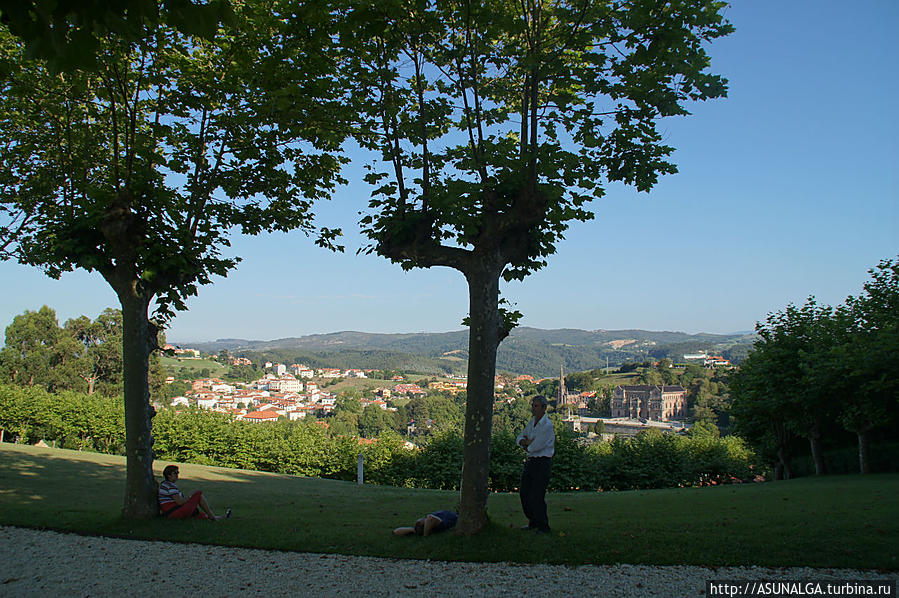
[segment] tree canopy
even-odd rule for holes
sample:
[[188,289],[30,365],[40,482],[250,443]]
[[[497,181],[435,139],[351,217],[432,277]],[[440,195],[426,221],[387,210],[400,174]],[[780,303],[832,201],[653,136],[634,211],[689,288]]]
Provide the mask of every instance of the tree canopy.
[[59,327],[55,311],[46,305],[35,311],[28,311],[15,317],[5,331],[5,346],[0,352],[0,376],[4,382],[30,387],[37,386],[52,392],[70,387],[72,380],[76,375],[76,353],[78,344],[74,338]]
[[[14,318],[6,328],[5,345],[0,352],[0,382],[26,387],[40,387],[50,392],[69,391],[118,397],[122,394],[122,314],[120,310],[109,308],[102,311],[94,320],[84,315],[66,321],[63,326],[59,326],[55,311],[46,305],[35,311],[28,310]],[[164,376],[157,354],[150,357],[150,389],[153,400],[161,400]]]
[[42,59],[54,70],[71,70],[96,67],[102,37],[113,34],[133,40],[139,39],[162,19],[183,33],[212,38],[220,22],[228,22],[233,15],[228,0],[213,0],[203,3],[185,0],[106,0],[0,0],[0,22],[24,42],[29,56]]
[[733,413],[737,431],[756,444],[761,453],[776,457],[778,469],[789,478],[791,437],[798,436],[809,440],[817,474],[825,471],[819,442],[826,430],[841,427],[857,435],[859,452],[859,471],[870,472],[868,446],[871,432],[889,427],[899,415],[899,389],[894,372],[899,371],[899,259],[882,261],[869,272],[871,277],[858,297],[851,296],[837,308],[819,305],[812,296],[803,306],[788,305],[785,309],[771,314],[756,326],[759,337],[747,359],[732,379]]

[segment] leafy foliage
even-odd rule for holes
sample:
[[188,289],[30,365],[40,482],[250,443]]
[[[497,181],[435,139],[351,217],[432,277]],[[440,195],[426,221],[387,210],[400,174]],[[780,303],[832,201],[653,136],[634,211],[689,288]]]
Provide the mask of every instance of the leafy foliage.
[[[109,308],[100,313],[94,321],[84,315],[69,320],[60,328],[54,309],[44,306],[36,311],[28,311],[16,317],[6,329],[6,345],[0,352],[0,381],[21,386],[39,386],[51,392],[69,390],[91,394],[98,393],[108,396],[119,396],[122,391],[122,311]],[[163,375],[158,359],[151,358],[150,369],[152,395],[154,399],[160,399]]]
[[[154,418],[155,453],[157,459],[354,481],[358,454],[364,455],[366,482],[416,488],[459,489],[464,439],[459,428],[438,429],[423,448],[405,449],[401,438],[391,430],[383,431],[374,442],[361,442],[355,434],[339,436],[313,419],[258,424],[236,421],[229,415],[195,409],[177,410],[165,409]],[[646,434],[610,443],[588,444],[564,425],[556,424],[556,451],[550,488],[555,491],[633,489],[721,483],[753,477],[754,454],[736,437],[720,439],[708,434],[690,438],[672,435]],[[124,441],[124,417],[120,402],[113,399],[68,392],[52,394],[37,388],[28,389],[0,385],[0,429],[19,442],[53,441],[62,447],[121,454]],[[494,432],[490,476],[490,490],[508,492],[517,490],[525,453],[515,443],[515,431],[503,427]]]
[[99,395],[87,395],[70,391],[50,393],[37,386],[28,388],[0,384],[0,429],[5,431],[7,441],[11,440],[10,433],[17,442],[33,443],[43,440],[51,441],[60,448],[120,454],[124,451],[124,413],[121,400],[116,397],[106,397]]
[[[257,30],[236,29],[212,43],[194,40],[160,25],[153,35],[133,42],[106,38],[98,56],[102,66],[97,72],[49,73],[41,63],[26,60],[21,47],[4,31],[0,32],[0,72],[4,73],[2,119],[10,137],[2,152],[4,175],[0,181],[0,201],[9,220],[5,227],[18,244],[14,255],[25,263],[41,266],[51,277],[74,268],[97,270],[120,292],[116,273],[124,268],[140,291],[157,298],[157,315],[164,321],[213,274],[224,275],[237,261],[219,255],[233,227],[249,232],[310,227],[312,199],[324,197],[337,180],[338,160],[310,145],[286,148],[286,142],[299,140],[297,131],[273,127],[271,113],[250,102],[259,92],[249,87],[251,73],[264,56],[273,24],[250,4],[243,9],[243,22],[252,17]],[[336,141],[317,137],[314,145],[334,149]],[[316,69],[309,67],[308,80],[317,81]]]
[[75,339],[58,326],[55,311],[46,306],[36,311],[28,311],[14,318],[12,323],[6,329],[5,346],[0,352],[0,374],[5,382],[31,387],[38,386],[50,391],[72,387],[72,379],[76,376],[75,357],[77,346]]
[[396,2],[361,11],[368,40],[357,57],[358,105],[365,119],[358,140],[382,155],[385,169],[374,168],[367,179],[375,188],[374,212],[362,220],[376,250],[406,267],[461,266],[459,251],[437,249],[441,241],[478,252],[489,247],[500,248],[506,278],[519,278],[542,266],[571,221],[592,218],[585,202],[604,193],[599,180],[622,181],[648,191],[660,175],[676,170],[666,159],[673,149],[662,144],[656,121],[659,117],[688,114],[682,103],[725,95],[725,82],[706,71],[709,61],[702,44],[732,31],[719,13],[722,3],[675,3],[659,9],[654,3],[542,3],[534,5],[494,2],[475,6],[465,3]]
[[146,34],[146,30],[164,20],[184,33],[213,37],[220,21],[227,21],[233,16],[229,1],[214,0],[201,4],[186,0],[165,0],[161,3],[147,0],[0,0],[0,21],[25,42],[29,56],[46,60],[56,70],[70,70],[96,67],[96,55],[100,50],[101,38],[113,33],[135,41]]
[[757,325],[759,339],[748,359],[733,378],[733,411],[738,431],[756,445],[761,453],[776,460],[786,476],[790,473],[792,438],[798,435],[809,440],[818,474],[825,470],[819,443],[820,438],[832,435],[837,423],[857,435],[859,446],[859,470],[869,471],[867,443],[872,432],[889,427],[899,417],[899,388],[895,374],[899,367],[899,265],[898,260],[883,260],[868,272],[872,275],[860,297],[849,297],[840,307],[819,306],[812,297],[801,308],[790,304],[783,310],[769,315],[765,322]]

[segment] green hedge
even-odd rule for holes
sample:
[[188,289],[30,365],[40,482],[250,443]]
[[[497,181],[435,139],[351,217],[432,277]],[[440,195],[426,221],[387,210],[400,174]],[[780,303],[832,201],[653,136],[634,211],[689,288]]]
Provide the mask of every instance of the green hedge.
[[[398,434],[386,433],[373,442],[353,436],[334,436],[316,420],[259,424],[237,421],[228,415],[194,409],[176,410],[164,409],[153,418],[154,450],[156,460],[192,463],[354,481],[360,452],[364,457],[366,482],[415,488],[459,489],[464,448],[462,434],[454,430],[439,431],[423,449],[407,449]],[[754,454],[739,438],[692,437],[647,432],[630,439],[617,439],[608,443],[587,443],[583,437],[560,424],[556,424],[556,449],[550,486],[551,491],[645,489],[719,483],[752,478]],[[121,454],[124,443],[124,420],[121,400],[71,393],[51,394],[39,389],[0,386],[0,427],[17,441],[32,443],[42,439],[61,447]],[[493,434],[489,485],[492,490],[506,492],[517,490],[525,456],[512,432],[501,430]]]
[[53,443],[56,447],[124,455],[124,408],[122,400],[98,395],[87,395],[71,391],[49,393],[39,387],[23,387],[0,385],[0,426],[5,440],[32,444],[42,440]]
[[[557,426],[550,490],[557,491],[588,490],[623,490],[718,484],[752,479],[755,475],[754,454],[740,438],[695,438],[657,433],[643,433],[634,438],[618,439],[608,443],[587,443],[584,438],[565,427]],[[462,437],[458,432],[446,431],[424,448],[403,455],[401,459],[394,459],[380,474],[381,484],[458,490],[462,463]],[[505,431],[493,435],[490,474],[490,490],[505,492],[517,490],[524,461],[524,452],[515,445],[515,436]]]

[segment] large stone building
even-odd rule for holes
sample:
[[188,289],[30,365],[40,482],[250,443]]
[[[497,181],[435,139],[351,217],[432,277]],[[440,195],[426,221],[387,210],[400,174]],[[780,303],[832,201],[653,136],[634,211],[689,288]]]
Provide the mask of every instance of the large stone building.
[[621,417],[662,421],[682,418],[686,416],[686,391],[682,386],[676,385],[670,386],[648,385],[629,385],[627,386],[617,386],[614,390],[611,402],[611,414],[613,418]]

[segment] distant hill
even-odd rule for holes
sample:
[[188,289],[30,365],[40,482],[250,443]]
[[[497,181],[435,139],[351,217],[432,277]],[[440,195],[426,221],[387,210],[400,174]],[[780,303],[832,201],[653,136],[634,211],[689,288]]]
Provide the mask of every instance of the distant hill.
[[[556,375],[563,364],[568,371],[583,371],[605,366],[607,358],[610,366],[637,360],[669,358],[679,362],[685,353],[700,351],[719,354],[738,362],[744,356],[754,338],[752,334],[719,335],[702,333],[693,335],[681,332],[632,330],[593,330],[565,329],[547,330],[520,326],[499,347],[497,369],[517,374],[530,374],[542,377]],[[381,334],[350,331],[269,340],[221,339],[213,342],[189,344],[205,352],[216,352],[225,349],[234,354],[254,354],[262,358],[280,361],[301,361],[313,366],[350,367],[412,370],[431,373],[446,372],[465,372],[468,355],[468,330],[444,333],[421,333]]]

